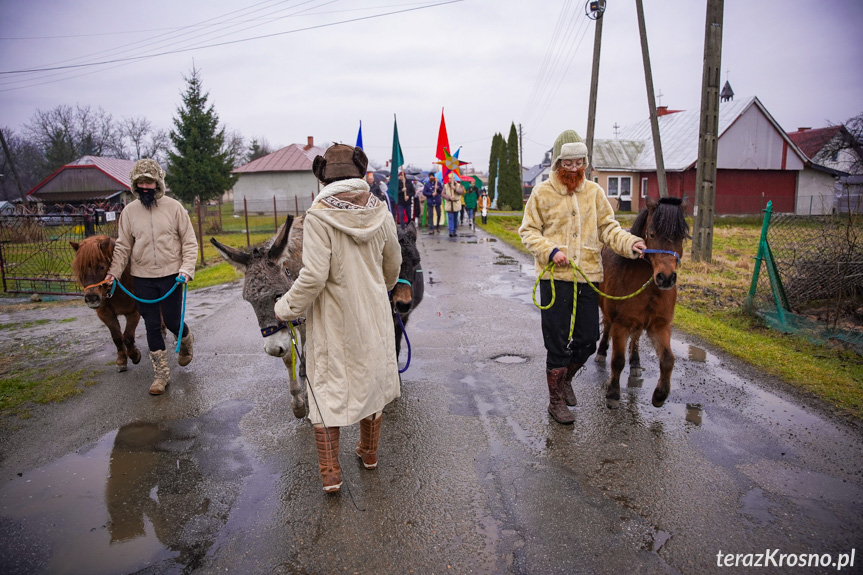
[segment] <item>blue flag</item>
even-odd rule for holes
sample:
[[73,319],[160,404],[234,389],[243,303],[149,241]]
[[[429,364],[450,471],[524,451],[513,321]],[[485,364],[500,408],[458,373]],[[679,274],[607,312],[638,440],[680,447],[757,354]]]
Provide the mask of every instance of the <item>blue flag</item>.
[[362,124],[360,120],[359,130],[358,133],[355,147],[362,149],[363,148],[362,131]]

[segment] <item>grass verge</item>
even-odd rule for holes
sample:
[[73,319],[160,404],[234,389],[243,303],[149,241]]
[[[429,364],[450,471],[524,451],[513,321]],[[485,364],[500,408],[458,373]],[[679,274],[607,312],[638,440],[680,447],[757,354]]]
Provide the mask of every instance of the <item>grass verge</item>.
[[[816,345],[802,338],[770,330],[760,320],[741,311],[751,281],[761,225],[759,218],[722,218],[716,222],[714,232],[713,260],[710,264],[693,262],[687,253],[679,270],[678,297],[674,323],[675,329],[695,336],[754,367],[776,376],[802,392],[816,396],[843,412],[863,420],[863,358],[851,351],[828,345]],[[491,216],[481,228],[523,252],[527,253],[517,233],[522,218],[514,216]]]

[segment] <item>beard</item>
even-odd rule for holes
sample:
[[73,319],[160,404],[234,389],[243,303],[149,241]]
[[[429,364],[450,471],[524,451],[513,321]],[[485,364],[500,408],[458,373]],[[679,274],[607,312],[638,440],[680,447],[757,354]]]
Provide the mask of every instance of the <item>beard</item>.
[[143,206],[148,209],[157,204],[155,197],[155,190],[148,192],[139,191],[139,198]]
[[570,194],[572,193],[581,186],[585,179],[585,168],[581,168],[575,171],[569,171],[562,168],[558,173],[558,177],[560,180],[566,187]]

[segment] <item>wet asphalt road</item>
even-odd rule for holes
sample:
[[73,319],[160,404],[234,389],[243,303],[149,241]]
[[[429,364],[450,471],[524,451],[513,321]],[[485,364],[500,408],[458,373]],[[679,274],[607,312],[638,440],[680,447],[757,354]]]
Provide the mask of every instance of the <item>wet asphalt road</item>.
[[[781,385],[679,336],[673,343],[677,359],[669,401],[659,410],[649,404],[658,373],[655,355],[643,344],[644,377],[623,379],[621,409],[610,412],[603,403],[606,368],[591,362],[577,377],[574,427],[549,422],[538,311],[531,302],[533,275],[530,259],[494,239],[462,229],[458,239],[422,234],[419,245],[426,277],[425,299],[406,326],[414,348],[411,368],[403,375],[402,397],[386,408],[377,471],[362,470],[351,450],[358,438],[358,426],[342,430],[341,455],[345,485],[338,496],[321,491],[311,428],[290,414],[286,372],[280,359],[266,356],[251,307],[240,299],[239,285],[192,292],[188,311],[196,339],[195,361],[186,368],[173,367],[173,381],[164,397],[147,395],[152,370],[147,359],[124,374],[111,373],[113,346],[94,318],[80,313],[82,325],[90,317],[92,351],[79,361],[103,370],[99,384],[61,405],[42,408],[0,440],[0,572],[5,573],[593,573],[665,573],[750,572],[745,568],[717,568],[717,553],[815,553],[836,559],[856,548],[854,572],[863,572],[863,432],[791,397]],[[793,568],[794,573],[835,572],[827,568]],[[789,568],[769,567],[757,573],[789,573]]]

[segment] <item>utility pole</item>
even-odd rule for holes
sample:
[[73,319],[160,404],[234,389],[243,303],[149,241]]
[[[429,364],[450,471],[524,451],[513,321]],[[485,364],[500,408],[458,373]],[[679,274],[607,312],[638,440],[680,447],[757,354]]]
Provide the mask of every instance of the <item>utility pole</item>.
[[13,159],[11,155],[5,138],[1,129],[0,132],[0,145],[9,164],[13,175],[14,176],[21,200],[26,206],[28,203],[27,193],[23,190],[19,177],[15,168]]
[[523,157],[523,137],[522,124],[520,123],[518,127],[519,131],[518,136],[519,134],[519,156],[520,170],[519,169],[520,176],[523,172],[523,168],[524,164]]
[[[603,0],[596,11],[593,59],[589,103],[588,119],[586,137],[586,144],[588,151],[588,158],[593,161],[593,147],[595,127],[596,106],[598,87],[603,16],[605,8],[605,3]],[[589,163],[585,169],[585,175],[586,179],[590,180],[592,168]]]
[[642,0],[636,0],[636,5],[644,66],[644,70],[648,100],[651,126],[654,148],[660,198],[668,197],[668,190],[661,144],[653,85],[646,30],[643,6]]
[[713,221],[715,208],[715,189],[717,166],[718,119],[719,111],[722,36],[724,0],[708,0],[705,30],[701,109],[694,212],[694,230],[692,248],[693,261],[712,262]]

